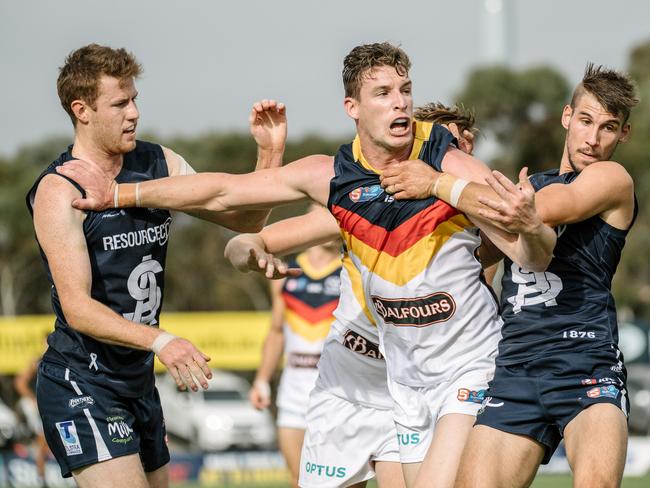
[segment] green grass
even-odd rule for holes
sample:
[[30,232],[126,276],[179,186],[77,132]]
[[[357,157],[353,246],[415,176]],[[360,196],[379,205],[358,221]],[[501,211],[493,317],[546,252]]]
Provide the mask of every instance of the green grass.
[[[532,488],[571,488],[571,476],[562,475],[539,475],[532,484]],[[650,487],[650,474],[642,477],[627,477],[623,479],[622,488],[646,488]],[[206,488],[209,486],[215,488],[229,488],[224,485],[180,484],[173,484],[171,488]],[[242,484],[232,485],[233,488],[262,488],[262,485],[256,484],[244,485]],[[266,484],[263,488],[286,488],[287,485],[280,484],[272,485]],[[370,482],[366,488],[376,488],[376,483]]]

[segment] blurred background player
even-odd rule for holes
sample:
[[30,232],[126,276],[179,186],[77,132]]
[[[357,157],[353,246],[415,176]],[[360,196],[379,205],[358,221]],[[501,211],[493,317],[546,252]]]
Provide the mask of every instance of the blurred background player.
[[28,363],[28,365],[14,377],[14,386],[20,397],[18,403],[18,407],[33,437],[33,454],[39,479],[40,486],[47,487],[45,471],[46,461],[50,453],[43,430],[43,425],[39,413],[36,399],[35,390],[38,367],[41,358],[39,357]]
[[332,313],[338,304],[340,291],[341,251],[340,242],[333,241],[326,244],[311,247],[289,262],[290,268],[300,268],[303,274],[271,282],[272,308],[272,320],[270,329],[263,346],[261,364],[250,392],[251,403],[258,409],[269,408],[271,401],[270,381],[284,353],[286,363],[280,380],[276,402],[279,445],[291,474],[292,486],[297,486],[301,452],[306,426],[306,415],[310,393],[314,386],[318,373],[316,366],[320,358],[324,343],[334,318]]

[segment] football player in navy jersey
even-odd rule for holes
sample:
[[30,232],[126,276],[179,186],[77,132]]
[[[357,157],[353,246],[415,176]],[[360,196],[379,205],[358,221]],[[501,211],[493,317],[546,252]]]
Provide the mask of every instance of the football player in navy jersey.
[[[144,208],[133,211],[81,212],[70,203],[84,194],[84,188],[57,173],[55,168],[78,157],[93,161],[104,175],[123,181],[141,181],[194,172],[181,156],[159,145],[136,140],[139,113],[136,103],[137,92],[134,81],[141,72],[141,66],[128,51],[92,44],[70,53],[56,82],[61,103],[73,122],[75,142],[40,175],[26,198],[33,217],[36,236],[52,287],[52,301],[57,320],[38,372],[37,399],[47,441],[66,477],[73,475],[79,487],[168,487],[168,460],[164,423],[153,372],[154,353],[165,365],[181,389],[207,387],[211,375],[206,356],[190,342],[158,328],[163,295],[165,258],[171,219],[170,212]],[[269,213],[264,210],[230,212],[200,212],[200,216],[240,232],[260,229]],[[263,143],[259,155],[260,167],[277,165],[273,155],[265,152]],[[255,122],[260,126],[271,121],[272,115]],[[254,109],[251,118],[259,119]]]
[[[529,486],[541,462],[547,462],[563,437],[575,487],[620,487],[626,458],[628,404],[625,367],[618,346],[617,319],[611,284],[628,233],[637,214],[633,180],[623,166],[611,160],[617,145],[626,141],[630,134],[629,113],[638,101],[630,78],[614,70],[588,64],[583,78],[562,113],[561,123],[567,131],[560,168],[532,175],[528,183],[525,168],[517,187],[496,170],[488,185],[468,184],[459,197],[456,207],[467,214],[488,218],[513,232],[525,225],[517,194],[535,193],[537,212],[547,224],[555,226],[558,237],[552,261],[544,273],[533,273],[505,259],[501,311],[504,321],[495,376],[465,450],[459,474],[459,487]],[[384,184],[406,188],[395,198],[413,198],[428,194],[441,178],[454,185],[455,176],[432,172],[430,167],[414,160],[386,172]]]

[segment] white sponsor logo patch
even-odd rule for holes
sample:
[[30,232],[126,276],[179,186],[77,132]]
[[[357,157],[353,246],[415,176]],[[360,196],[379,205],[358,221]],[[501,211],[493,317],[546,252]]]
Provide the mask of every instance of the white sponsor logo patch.
[[57,422],[56,426],[63,443],[67,456],[79,455],[83,453],[74,421],[66,421],[62,422]]

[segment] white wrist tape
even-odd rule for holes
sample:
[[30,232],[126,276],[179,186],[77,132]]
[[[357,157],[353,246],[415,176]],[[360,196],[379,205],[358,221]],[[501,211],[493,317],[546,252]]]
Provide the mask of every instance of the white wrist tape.
[[451,189],[450,196],[450,203],[453,207],[457,207],[460,197],[464,189],[469,183],[469,181],[462,179],[457,179],[454,183]]
[[255,388],[259,390],[260,395],[267,398],[270,398],[271,394],[271,389],[269,384],[267,381],[259,380],[255,380],[253,384]]
[[151,349],[157,356],[163,348],[170,342],[178,337],[167,332],[162,332],[164,333],[159,334],[153,342],[151,346]]
[[118,208],[119,202],[119,184],[116,183],[115,185],[114,192],[114,208]]
[[135,205],[136,207],[140,207],[141,206],[140,197],[140,184],[138,181],[135,186]]

